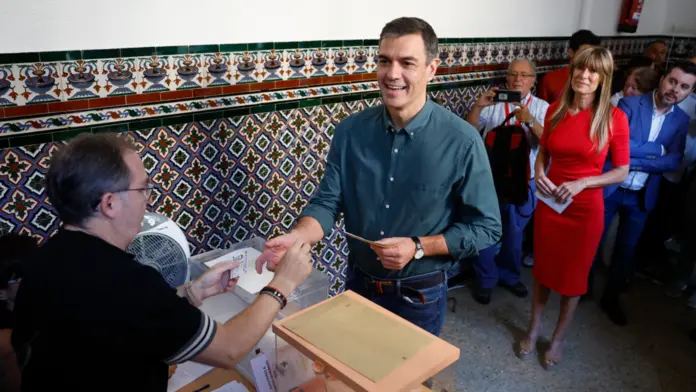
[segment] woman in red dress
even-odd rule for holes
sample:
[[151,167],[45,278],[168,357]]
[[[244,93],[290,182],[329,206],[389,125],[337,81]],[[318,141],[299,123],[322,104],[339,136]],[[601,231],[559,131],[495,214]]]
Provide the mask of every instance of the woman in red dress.
[[[544,356],[544,366],[548,368],[560,362],[564,333],[572,318],[581,295],[587,293],[587,279],[603,231],[604,219],[604,203],[602,187],[622,182],[629,172],[629,126],[625,114],[611,105],[611,76],[613,72],[612,54],[604,48],[588,48],[576,55],[570,68],[570,76],[562,96],[548,110],[535,168],[536,176],[535,181],[538,192],[559,202],[572,201],[562,213],[558,213],[541,201],[535,213],[534,241],[535,259],[533,274],[535,279],[531,322],[525,338],[520,342],[520,355],[524,357],[533,352],[541,327],[541,315],[551,290],[561,295],[560,315],[549,347]],[[609,150],[614,169],[602,174]]]

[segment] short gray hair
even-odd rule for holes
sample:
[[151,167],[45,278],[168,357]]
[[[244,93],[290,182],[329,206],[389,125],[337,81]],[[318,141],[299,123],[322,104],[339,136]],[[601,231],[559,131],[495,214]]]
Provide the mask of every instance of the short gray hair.
[[509,73],[513,65],[519,62],[525,62],[529,65],[532,70],[532,72],[536,77],[537,73],[537,68],[535,62],[526,58],[520,58],[512,61],[509,64],[507,71]]
[[91,134],[85,133],[78,136],[65,146],[61,148],[51,157],[50,164],[45,181],[47,195],[64,224],[82,226],[86,220],[93,216],[102,196],[108,192],[115,192],[127,189],[130,183],[130,171],[123,158],[126,151],[136,151],[135,147],[125,137],[120,137],[115,134]]

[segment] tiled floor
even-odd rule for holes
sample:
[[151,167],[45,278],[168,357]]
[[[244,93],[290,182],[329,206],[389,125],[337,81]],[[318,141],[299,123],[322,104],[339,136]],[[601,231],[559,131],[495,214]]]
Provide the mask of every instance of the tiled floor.
[[[601,391],[696,392],[696,344],[688,339],[687,334],[690,328],[696,327],[696,311],[685,307],[686,298],[674,300],[664,296],[664,288],[637,278],[624,300],[629,317],[629,326],[617,327],[605,318],[595,301],[581,303],[567,335],[563,362],[549,371],[544,370],[536,357],[523,361],[514,356],[513,347],[528,323],[530,312],[530,298],[520,299],[500,288],[495,289],[492,303],[487,306],[478,305],[471,297],[469,289],[460,289],[451,293],[457,298],[456,313],[448,312],[442,337],[461,348],[461,356],[456,366],[455,391],[527,392],[538,391],[588,392]],[[542,339],[550,339],[558,314],[558,296],[552,295],[544,317]],[[531,290],[532,277],[530,269],[525,269],[523,279]]]

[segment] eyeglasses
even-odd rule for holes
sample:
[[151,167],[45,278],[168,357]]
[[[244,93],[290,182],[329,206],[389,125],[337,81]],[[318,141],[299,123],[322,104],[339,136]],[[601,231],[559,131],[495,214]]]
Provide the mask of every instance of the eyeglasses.
[[119,191],[114,192],[114,193],[123,192],[133,191],[137,191],[141,192],[146,199],[149,200],[151,195],[154,188],[154,187],[150,186],[152,187],[140,188],[136,188],[126,189]]
[[535,76],[534,74],[523,73],[511,72],[513,73],[509,73],[508,76],[514,78],[520,77],[524,79],[526,79],[531,78]]

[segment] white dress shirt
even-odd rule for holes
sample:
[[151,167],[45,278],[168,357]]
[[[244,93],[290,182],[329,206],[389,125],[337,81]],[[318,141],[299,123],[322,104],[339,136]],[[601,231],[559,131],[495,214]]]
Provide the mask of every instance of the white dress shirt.
[[668,180],[674,183],[679,183],[682,179],[685,173],[688,174],[694,169],[694,162],[696,162],[696,93],[692,93],[683,101],[678,106],[690,117],[689,130],[686,139],[686,145],[683,159],[678,169],[673,172],[665,173],[663,176]]
[[611,96],[610,100],[613,106],[616,107],[618,106],[618,102],[624,97],[624,95],[622,91],[620,91]]
[[[484,140],[489,131],[501,125],[508,113],[512,113],[517,107],[511,104],[499,102],[493,105],[485,107],[481,112],[477,129],[483,130],[483,136]],[[543,126],[546,114],[549,104],[545,101],[537,97],[533,96],[529,93],[523,100],[522,104],[526,104],[530,113],[534,118],[536,122]],[[531,133],[528,127],[524,124],[520,124],[524,130],[528,140],[530,148],[530,153],[529,157],[530,163],[530,178],[534,178],[534,167],[539,148],[539,139]],[[509,122],[516,125],[517,119],[513,116]]]
[[[653,94],[653,105],[651,126],[648,141],[650,142],[654,142],[660,134],[662,126],[665,120],[667,115],[673,112],[675,106],[671,106],[667,112],[659,114],[655,101],[655,97],[656,91]],[[637,191],[643,188],[649,177],[649,173],[637,171],[630,171],[627,177],[621,185],[621,187],[631,190]],[[665,150],[663,145],[662,150],[664,156]]]

